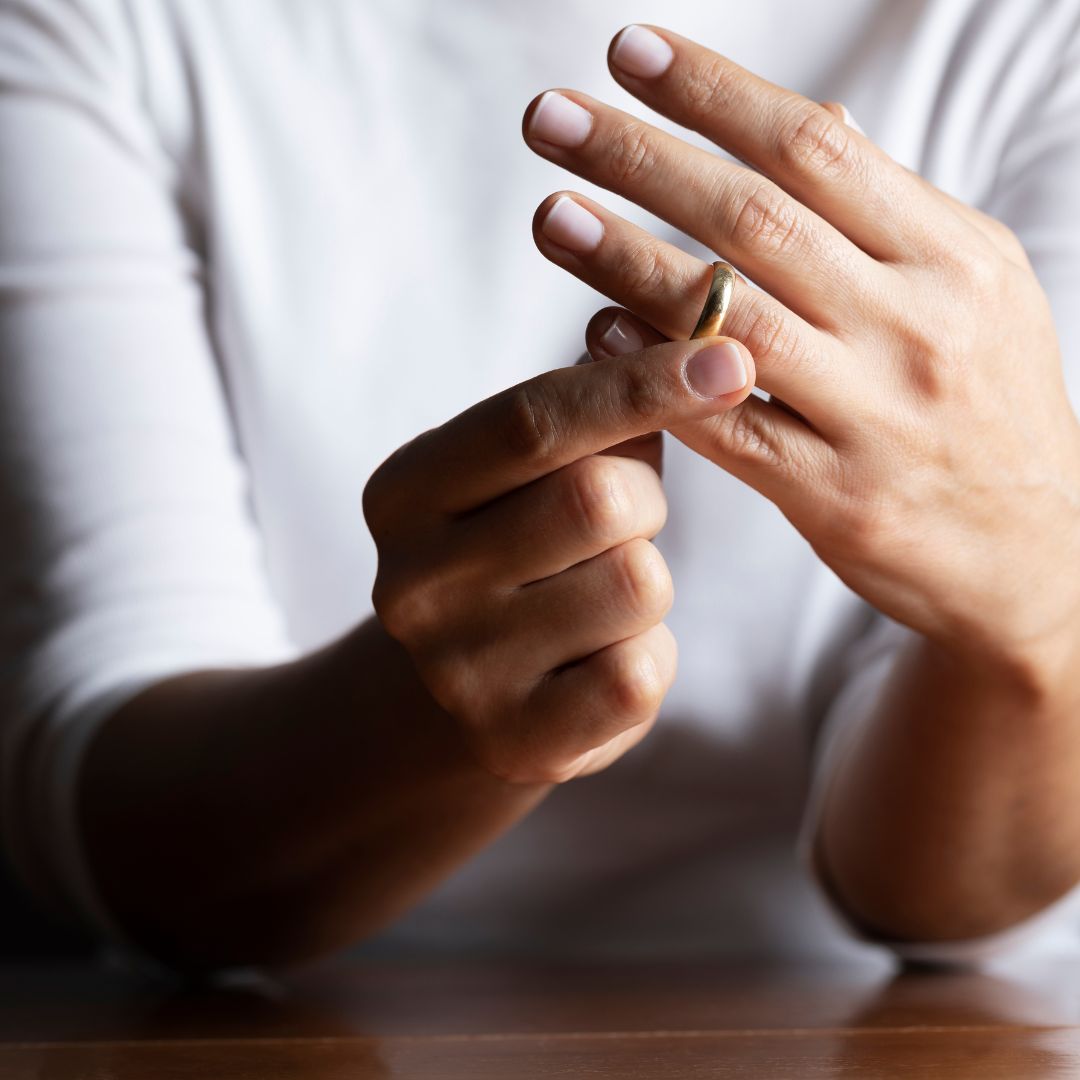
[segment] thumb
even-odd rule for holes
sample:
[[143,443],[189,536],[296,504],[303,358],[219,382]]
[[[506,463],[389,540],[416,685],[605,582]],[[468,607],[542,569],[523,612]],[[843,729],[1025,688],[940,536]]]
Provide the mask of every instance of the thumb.
[[[595,314],[589,323],[586,332],[587,352],[579,359],[578,363],[611,359],[662,344],[669,340],[649,325],[624,309],[616,308],[605,308]],[[658,431],[629,439],[615,445],[605,452],[622,456],[635,457],[652,465],[658,474],[662,474],[662,434]],[[710,340],[717,343],[732,343],[739,351],[743,366],[748,373],[742,397],[750,393],[754,380],[753,362],[748,352],[733,339],[718,337]]]
[[[594,315],[586,329],[586,345],[590,356],[596,360],[612,359],[649,350],[658,346],[669,348],[677,344],[695,351],[686,365],[685,379],[697,393],[706,396],[731,395],[726,407],[732,408],[751,393],[756,377],[753,359],[744,344],[733,338],[720,336],[696,339],[690,342],[672,342],[646,323],[624,309],[606,308]],[[655,354],[659,364],[663,349]]]
[[[774,463],[784,452],[800,445],[796,437],[800,427],[785,422],[786,417],[778,411],[794,412],[774,397],[767,403],[751,395],[754,374],[750,354],[744,350],[750,374],[745,392],[735,407],[711,416],[671,425],[668,432],[693,451],[721,466],[771,497],[777,488],[778,470]],[[652,347],[668,340],[651,326],[624,309],[606,308],[596,313],[590,321],[586,333],[587,353],[577,362],[582,363],[594,358],[598,360]],[[734,340],[717,337],[698,340],[720,342]],[[639,440],[629,440],[619,445],[624,448]],[[626,452],[614,447],[612,452]]]
[[[622,309],[609,307],[601,310],[592,317],[586,329],[586,351],[575,363],[582,364],[622,355],[668,340],[664,336]],[[660,430],[625,440],[601,452],[610,455],[634,458],[652,466],[660,477],[663,473],[663,436]]]

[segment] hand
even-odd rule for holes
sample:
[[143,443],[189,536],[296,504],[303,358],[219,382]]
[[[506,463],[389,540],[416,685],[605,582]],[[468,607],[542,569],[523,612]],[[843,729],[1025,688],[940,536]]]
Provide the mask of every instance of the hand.
[[[476,760],[499,777],[519,782],[557,782],[603,768],[645,736],[674,677],[677,646],[662,620],[672,601],[672,584],[665,562],[651,541],[665,522],[666,504],[655,463],[656,439],[637,440],[669,425],[701,419],[732,407],[750,394],[753,366],[743,346],[712,339],[659,345],[647,353],[551,371],[492,397],[401,447],[373,474],[364,491],[364,512],[380,555],[372,602],[386,632],[406,647],[431,697],[458,721]],[[600,452],[623,443],[627,456]]]
[[[770,401],[752,398],[726,414],[670,429],[684,442],[770,497],[840,577],[875,606],[960,658],[1024,681],[1055,677],[1080,654],[1080,427],[1068,402],[1049,305],[1017,238],[1001,223],[948,197],[901,166],[838,116],[842,107],[817,104],[756,77],[723,57],[668,31],[631,28],[614,40],[608,61],[616,81],[656,111],[706,136],[749,166],[736,165],[578,92],[549,92],[530,104],[524,136],[536,153],[639,204],[720,253],[761,287],[738,282],[725,330],[748,346]],[[637,314],[622,314],[623,334],[640,334],[644,344],[687,335],[701,307],[710,277],[708,266],[575,193],[543,202],[534,221],[537,245],[547,257]],[[589,328],[590,346],[597,356],[609,312]]]

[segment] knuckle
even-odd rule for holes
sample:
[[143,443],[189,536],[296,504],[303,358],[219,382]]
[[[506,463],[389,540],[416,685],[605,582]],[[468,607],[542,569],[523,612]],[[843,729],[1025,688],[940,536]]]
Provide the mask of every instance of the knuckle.
[[561,434],[549,396],[535,379],[517,386],[511,393],[507,403],[504,432],[505,442],[511,452],[524,460],[541,463],[549,459],[558,443]]
[[771,434],[767,420],[759,413],[742,402],[727,413],[714,419],[720,426],[722,444],[726,455],[737,462],[759,466],[784,467],[786,459]]
[[649,237],[631,244],[628,249],[621,270],[627,291],[631,296],[666,294],[665,284],[671,276],[671,267],[661,248]]
[[715,120],[716,115],[731,107],[734,79],[732,65],[721,57],[715,55],[692,68],[683,85],[683,96],[690,116],[697,120]]
[[404,604],[399,604],[399,592],[386,581],[384,575],[380,572],[373,585],[371,599],[373,608],[379,621],[388,635],[396,640],[401,641],[408,636],[408,613]]
[[792,373],[812,363],[811,353],[798,331],[779,311],[769,307],[761,307],[750,314],[742,340],[756,361],[761,360],[772,368],[782,370],[786,373]]
[[943,348],[940,342],[924,342],[921,335],[915,335],[915,343],[909,341],[906,352],[907,360],[907,382],[909,390],[920,400],[927,404],[944,403],[951,400],[963,378],[963,364],[958,354],[952,350]]
[[632,527],[632,506],[625,482],[615,460],[601,455],[596,455],[585,459],[568,468],[570,495],[575,513],[589,538],[606,546],[625,539]]
[[941,250],[939,256],[938,272],[944,279],[944,293],[955,300],[957,296],[963,300],[965,308],[974,310],[974,303],[999,303],[1006,286],[1005,269],[1005,259],[990,239],[983,235],[973,236],[973,242],[951,244]]
[[980,299],[993,299],[1000,295],[1000,291],[1003,284],[999,257],[988,244],[970,248],[955,248],[951,253],[951,259],[961,285],[968,294],[973,294]]
[[1008,226],[997,219],[989,218],[996,230],[999,242],[1005,255],[1021,267],[1030,270],[1031,264],[1026,248],[1018,235]]
[[386,521],[384,494],[384,476],[380,467],[371,475],[364,486],[361,497],[361,506],[363,517],[371,535],[377,540],[385,527]]
[[656,150],[653,139],[644,125],[635,121],[624,124],[615,134],[611,140],[609,166],[612,177],[619,186],[633,185],[641,177],[652,171],[656,162]]
[[627,608],[640,618],[659,620],[671,607],[673,596],[673,588],[669,571],[658,549],[649,541],[642,538],[633,538],[615,549],[613,573],[616,577],[617,587]]
[[422,666],[421,675],[428,692],[440,707],[456,719],[475,724],[477,707],[476,682],[469,664],[459,655],[455,653],[428,660]]
[[922,319],[913,320],[909,317],[896,320],[891,328],[890,339],[898,345],[901,353],[907,360],[909,371],[913,374],[922,369],[932,369],[937,367],[938,355],[942,350],[942,335],[939,329],[936,333],[931,325],[927,325]]
[[416,448],[428,433],[425,432],[394,450],[374,471],[365,484],[361,498],[361,506],[365,521],[376,541],[388,526],[394,515],[394,494],[402,489],[401,479],[406,469],[408,460],[414,453]]
[[656,662],[650,652],[639,643],[626,643],[612,652],[606,673],[605,694],[616,714],[626,719],[641,720],[653,715],[659,709],[666,691],[666,687]]
[[971,350],[965,342],[977,332],[974,322],[967,327],[968,316],[959,304],[952,313],[943,310],[937,318],[930,312],[922,312],[915,318],[910,311],[897,312],[886,324],[890,344],[902,364],[901,377],[905,387],[917,401],[927,404],[942,403],[952,400],[957,393],[961,392],[971,364]]
[[439,622],[439,612],[442,607],[437,598],[434,583],[422,580],[414,580],[407,583],[388,581],[381,575],[376,578],[372,592],[372,604],[378,619],[389,636],[407,645],[428,637]]
[[804,102],[797,107],[788,122],[782,125],[779,132],[778,150],[783,163],[799,171],[833,176],[854,172],[857,159],[855,147],[848,128],[828,111],[812,102]]
[[975,207],[968,207],[973,212],[980,227],[999,253],[1006,259],[1022,267],[1030,267],[1030,261],[1023,243],[1013,229],[1004,222],[990,214]]
[[777,448],[754,416],[745,410],[732,418],[731,431],[731,452],[734,459],[761,465],[779,467],[783,464],[783,460]]
[[865,498],[849,499],[841,504],[834,518],[835,543],[855,555],[878,552],[891,532],[891,524],[884,499]]
[[731,227],[731,236],[736,245],[755,249],[770,255],[777,256],[799,247],[803,238],[803,223],[796,204],[774,185],[768,182],[758,182],[753,184],[749,192],[741,196]]
[[639,430],[628,434],[643,434],[663,425],[666,412],[666,402],[660,367],[640,362],[624,362],[613,369],[616,374],[613,386],[619,398],[615,404],[620,415],[632,418]]

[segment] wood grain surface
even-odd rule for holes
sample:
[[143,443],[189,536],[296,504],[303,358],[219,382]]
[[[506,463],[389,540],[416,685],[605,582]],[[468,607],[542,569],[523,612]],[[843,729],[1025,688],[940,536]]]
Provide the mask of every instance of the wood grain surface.
[[912,1078],[1034,1080],[1080,1076],[1080,964],[1044,962],[1006,973],[894,973],[842,968],[755,969],[715,963],[499,964],[395,964],[344,962],[285,979],[249,977],[226,985],[187,989],[93,968],[0,967],[0,1078],[50,1080],[133,1078],[321,1078],[337,1080],[394,1077],[529,1080],[534,1077],[631,1078]]

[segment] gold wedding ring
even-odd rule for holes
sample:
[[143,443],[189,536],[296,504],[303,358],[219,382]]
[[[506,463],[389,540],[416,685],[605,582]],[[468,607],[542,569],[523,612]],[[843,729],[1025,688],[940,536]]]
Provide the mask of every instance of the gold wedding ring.
[[735,270],[724,261],[715,261],[713,265],[714,270],[709,292],[697,324],[690,336],[690,340],[719,335],[730,304],[735,282]]

